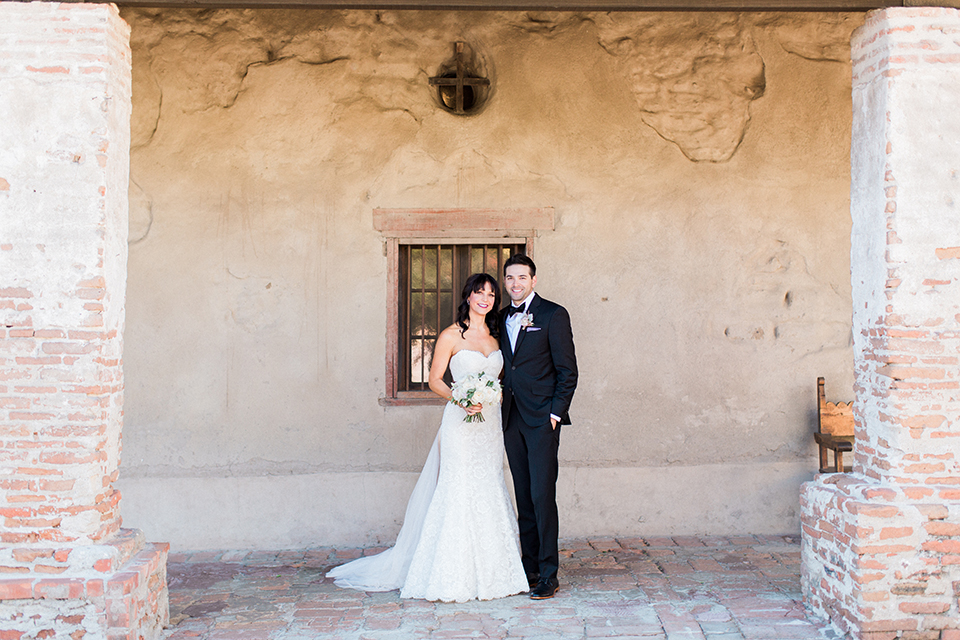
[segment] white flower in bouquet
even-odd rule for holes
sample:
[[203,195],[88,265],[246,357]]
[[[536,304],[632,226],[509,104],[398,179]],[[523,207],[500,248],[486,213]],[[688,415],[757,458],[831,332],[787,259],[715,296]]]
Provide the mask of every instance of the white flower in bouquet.
[[[452,387],[452,401],[463,408],[467,408],[477,405],[489,405],[500,401],[502,388],[498,379],[482,372],[477,375],[469,375],[454,383]],[[482,413],[476,413],[465,418],[466,422],[485,421]]]

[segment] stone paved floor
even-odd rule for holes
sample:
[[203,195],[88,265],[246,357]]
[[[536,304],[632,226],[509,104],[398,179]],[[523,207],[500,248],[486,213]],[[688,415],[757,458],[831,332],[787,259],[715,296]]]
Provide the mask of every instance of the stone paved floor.
[[448,604],[399,599],[397,592],[367,594],[339,588],[323,577],[326,569],[361,554],[360,550],[313,549],[304,551],[171,553],[168,569],[172,626],[167,631],[166,640],[201,638],[212,640],[300,640],[322,638],[385,640],[416,638],[523,638],[527,639],[612,638],[655,640],[718,640],[833,639],[839,637],[808,614],[802,606],[799,582],[799,540],[794,536],[747,536],[737,537],[590,538],[562,541],[561,590],[556,598],[538,602],[521,595],[494,601]]

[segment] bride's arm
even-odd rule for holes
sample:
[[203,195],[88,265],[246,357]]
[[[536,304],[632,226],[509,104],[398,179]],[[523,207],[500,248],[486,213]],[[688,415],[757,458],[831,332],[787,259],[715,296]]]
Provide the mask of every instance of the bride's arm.
[[[434,351],[429,377],[429,386],[431,390],[445,400],[452,401],[452,391],[443,379],[453,353],[454,346],[460,338],[460,326],[452,325],[439,334]],[[468,416],[482,411],[482,404],[475,404],[468,407],[463,407]]]
[[443,378],[453,353],[453,349],[455,342],[455,337],[450,331],[456,327],[451,326],[440,333],[436,342],[428,381],[430,389],[445,400],[452,401],[452,392],[449,386],[444,382]]

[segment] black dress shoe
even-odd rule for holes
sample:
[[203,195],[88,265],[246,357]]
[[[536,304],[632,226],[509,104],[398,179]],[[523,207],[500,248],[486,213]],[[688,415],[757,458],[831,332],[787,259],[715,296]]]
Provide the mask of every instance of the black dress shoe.
[[530,594],[530,598],[534,600],[540,600],[553,598],[559,589],[559,585],[556,581],[540,580]]
[[539,574],[528,573],[527,575],[528,585],[531,590],[535,588],[539,582]]

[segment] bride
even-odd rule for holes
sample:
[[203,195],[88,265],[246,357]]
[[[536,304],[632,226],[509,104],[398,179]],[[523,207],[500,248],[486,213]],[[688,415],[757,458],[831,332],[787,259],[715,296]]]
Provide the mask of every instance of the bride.
[[[483,273],[471,275],[464,286],[456,323],[442,331],[436,342],[429,378],[430,389],[448,401],[436,439],[408,503],[404,523],[394,546],[378,555],[360,558],[328,572],[338,586],[369,591],[386,591],[400,588],[400,597],[452,602],[493,599],[528,591],[528,582],[521,562],[516,518],[503,475],[503,444],[500,403],[463,408],[453,402],[451,388],[442,380],[448,365],[455,380],[482,372],[495,378],[500,374],[504,362],[498,344],[497,312],[501,291],[494,277]],[[466,416],[482,412],[483,421],[465,422]]]

